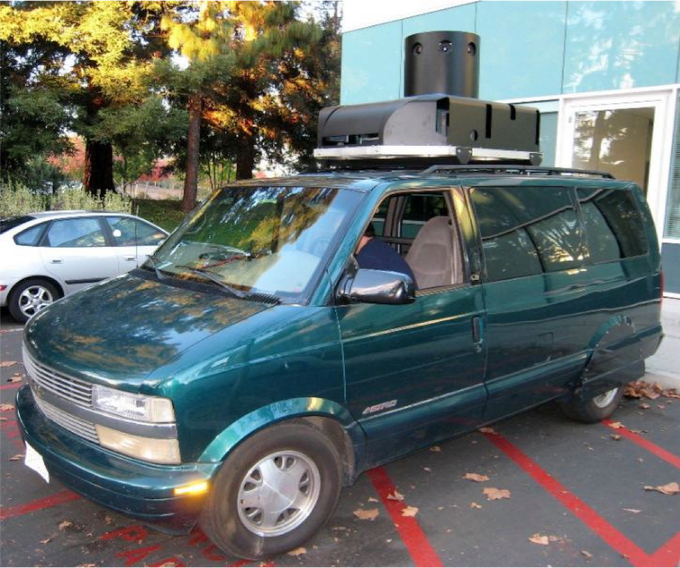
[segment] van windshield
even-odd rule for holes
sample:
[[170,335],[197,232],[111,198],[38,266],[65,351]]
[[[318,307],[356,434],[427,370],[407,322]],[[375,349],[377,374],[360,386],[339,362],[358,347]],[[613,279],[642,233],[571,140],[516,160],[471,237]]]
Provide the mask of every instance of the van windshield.
[[280,300],[296,301],[308,295],[322,270],[332,247],[341,235],[362,197],[360,193],[340,189],[317,187],[227,187],[213,194],[200,208],[187,218],[142,268],[157,271],[159,277],[168,274],[178,278],[204,281],[222,288],[225,292],[238,297],[265,295]]

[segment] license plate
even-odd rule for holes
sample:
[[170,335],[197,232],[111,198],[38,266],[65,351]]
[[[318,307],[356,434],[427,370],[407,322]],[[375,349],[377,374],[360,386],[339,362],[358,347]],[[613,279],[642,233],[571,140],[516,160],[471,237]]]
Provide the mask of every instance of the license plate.
[[26,444],[25,460],[24,461],[25,465],[36,472],[48,483],[50,482],[49,473],[42,457],[37,451],[28,444]]

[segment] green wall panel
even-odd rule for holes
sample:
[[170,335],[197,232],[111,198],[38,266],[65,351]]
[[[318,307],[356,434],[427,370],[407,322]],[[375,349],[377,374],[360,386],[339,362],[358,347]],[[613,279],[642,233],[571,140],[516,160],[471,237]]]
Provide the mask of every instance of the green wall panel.
[[562,70],[566,13],[566,2],[552,2],[513,1],[507,2],[478,2],[477,7],[477,32],[481,37],[480,99],[501,99],[553,95],[561,92]]
[[403,57],[402,22],[398,21],[344,33],[342,39],[341,94],[341,104],[354,104],[374,102],[399,98],[402,91],[402,61]]
[[675,82],[678,71],[677,65],[678,43],[680,32],[680,13],[675,2],[569,2],[566,36],[563,93],[583,92],[662,85]]

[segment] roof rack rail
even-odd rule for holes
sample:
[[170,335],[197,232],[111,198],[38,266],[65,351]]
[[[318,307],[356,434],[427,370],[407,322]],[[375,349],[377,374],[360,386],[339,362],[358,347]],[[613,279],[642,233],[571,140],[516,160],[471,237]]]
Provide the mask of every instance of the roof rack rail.
[[537,167],[518,165],[452,165],[443,164],[439,165],[434,165],[420,172],[421,175],[428,175],[440,172],[445,172],[451,174],[481,173],[494,174],[510,174],[514,173],[518,175],[543,175],[597,177],[608,179],[616,179],[609,173],[600,171],[575,169],[555,167]]

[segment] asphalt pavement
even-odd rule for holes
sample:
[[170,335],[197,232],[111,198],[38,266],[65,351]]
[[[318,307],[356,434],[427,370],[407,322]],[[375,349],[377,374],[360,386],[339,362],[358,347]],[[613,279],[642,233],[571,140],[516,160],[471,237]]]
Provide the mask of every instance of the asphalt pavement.
[[[566,420],[553,403],[467,435],[363,474],[354,486],[345,489],[332,520],[302,549],[255,564],[224,556],[198,530],[187,536],[165,535],[79,497],[54,480],[48,484],[22,464],[23,448],[12,409],[3,405],[0,409],[0,566],[442,566],[675,566],[680,562],[680,496],[644,488],[663,488],[680,480],[680,400],[662,396],[655,399],[625,399],[611,422],[590,426]],[[20,356],[22,329],[3,311],[0,317],[0,403],[10,405],[25,375]],[[661,379],[671,386],[677,384],[680,355],[680,325],[667,325],[664,350],[648,361],[649,381]],[[664,308],[674,318],[680,314],[680,301],[666,301]]]

